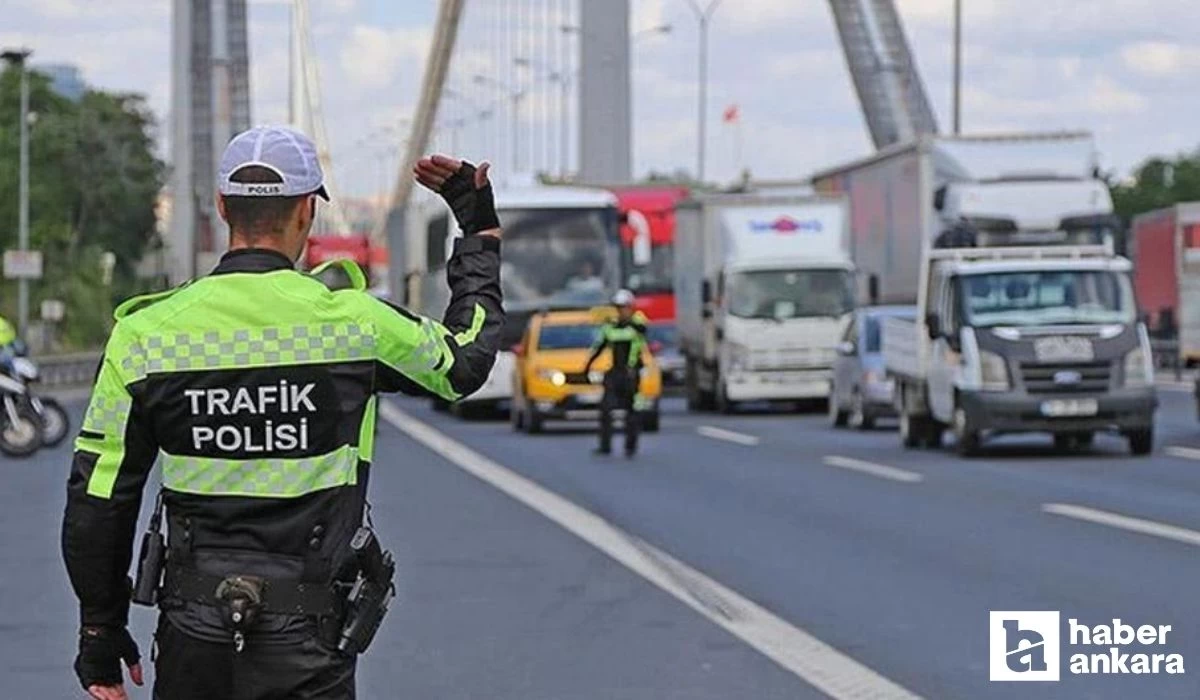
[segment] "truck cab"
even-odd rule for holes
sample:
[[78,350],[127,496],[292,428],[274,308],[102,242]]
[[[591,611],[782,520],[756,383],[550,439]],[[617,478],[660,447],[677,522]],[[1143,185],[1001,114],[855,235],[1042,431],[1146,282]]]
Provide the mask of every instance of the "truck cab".
[[1113,254],[1110,240],[1099,244],[936,248],[927,253],[927,276],[916,322],[890,319],[885,323],[885,360],[889,373],[897,378],[902,440],[906,446],[939,445],[943,428],[951,428],[961,454],[974,454],[986,437],[1017,432],[1049,432],[1060,448],[1088,445],[1097,431],[1114,431],[1126,436],[1135,455],[1149,453],[1153,443],[1153,415],[1156,405],[1148,334],[1139,319],[1131,280],[1132,264]]
[[848,252],[846,201],[841,198],[741,195],[717,195],[696,199],[679,207],[675,265],[677,313],[689,404],[693,410],[733,410],[739,402],[821,399],[829,396],[835,352],[855,303],[855,269]]

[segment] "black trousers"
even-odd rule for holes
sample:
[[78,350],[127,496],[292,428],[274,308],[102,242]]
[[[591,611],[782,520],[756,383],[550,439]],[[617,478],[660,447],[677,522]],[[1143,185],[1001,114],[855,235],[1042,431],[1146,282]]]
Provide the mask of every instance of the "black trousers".
[[154,700],[355,700],[355,660],[329,648],[314,635],[295,644],[255,644],[249,640],[241,653],[235,652],[232,642],[216,643],[189,636],[163,617],[160,621],[156,635],[157,655],[155,662]]
[[638,374],[636,370],[624,368],[615,368],[606,373],[604,381],[604,393],[600,407],[600,420],[599,445],[600,451],[606,453],[611,451],[613,427],[613,411],[624,410],[625,414],[624,425],[625,452],[630,455],[636,453],[640,427],[640,416],[633,405],[638,386]]

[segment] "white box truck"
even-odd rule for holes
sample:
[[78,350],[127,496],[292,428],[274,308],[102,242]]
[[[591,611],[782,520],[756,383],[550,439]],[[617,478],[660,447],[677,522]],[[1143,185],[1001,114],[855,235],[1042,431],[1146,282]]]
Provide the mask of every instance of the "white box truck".
[[816,175],[817,191],[848,194],[851,202],[854,259],[884,302],[917,304],[916,322],[889,318],[882,329],[886,370],[895,381],[901,436],[905,447],[940,445],[944,429],[952,429],[959,452],[973,455],[987,437],[1014,432],[1050,432],[1060,447],[1089,445],[1096,431],[1113,430],[1127,436],[1134,454],[1152,450],[1155,398],[1148,336],[1138,317],[1129,261],[1113,254],[1112,239],[1118,225],[1107,186],[1095,177],[1094,148],[1089,134],[1063,133],[984,137],[928,137],[883,151],[875,157]]
[[731,410],[740,402],[828,397],[835,349],[854,306],[854,268],[847,250],[847,205],[844,198],[725,194],[700,196],[681,204],[677,212],[675,263],[676,310],[681,349],[685,356],[688,405],[691,410]]

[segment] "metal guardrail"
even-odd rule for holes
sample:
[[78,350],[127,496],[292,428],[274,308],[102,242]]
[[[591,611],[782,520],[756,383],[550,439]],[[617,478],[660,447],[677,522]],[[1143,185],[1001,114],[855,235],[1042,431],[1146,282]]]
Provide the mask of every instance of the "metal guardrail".
[[90,385],[94,381],[101,356],[100,352],[79,353],[36,357],[32,358],[38,365],[41,375],[41,383],[44,387],[59,388]]

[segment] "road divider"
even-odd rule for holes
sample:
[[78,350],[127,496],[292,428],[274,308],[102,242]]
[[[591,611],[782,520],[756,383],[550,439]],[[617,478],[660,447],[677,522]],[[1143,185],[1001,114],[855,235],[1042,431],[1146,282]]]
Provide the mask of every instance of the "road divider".
[[1077,505],[1050,503],[1042,505],[1042,510],[1047,513],[1107,526],[1131,532],[1148,535],[1200,547],[1200,532],[1177,526]]
[[755,446],[759,444],[761,440],[756,436],[737,432],[713,426],[698,426],[695,431],[702,436],[746,446]]
[[1175,457],[1196,460],[1200,460],[1200,449],[1180,446],[1169,446],[1164,449],[1165,454]]
[[735,636],[809,684],[837,700],[880,698],[916,700],[916,695],[734,591],[608,521],[469,448],[406,413],[387,400],[379,405],[379,415],[388,423],[458,467],[546,517]]
[[915,483],[923,481],[924,475],[886,465],[848,457],[833,455],[824,457],[824,463],[828,466],[857,472],[880,478],[907,483]]

